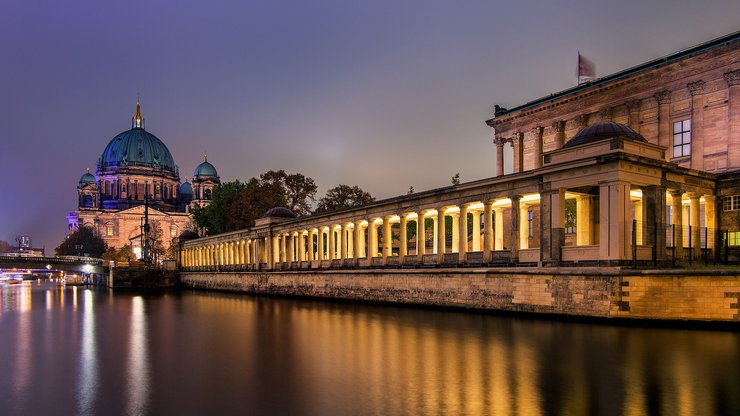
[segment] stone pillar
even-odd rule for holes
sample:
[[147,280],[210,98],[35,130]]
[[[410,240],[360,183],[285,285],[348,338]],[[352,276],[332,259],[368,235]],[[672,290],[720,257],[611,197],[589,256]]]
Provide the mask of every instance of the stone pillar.
[[436,225],[437,233],[437,255],[438,263],[442,264],[444,260],[445,246],[445,215],[443,206],[442,207],[437,208],[437,221]]
[[689,224],[691,227],[691,243],[693,258],[700,258],[701,254],[701,240],[702,230],[700,226],[700,195],[695,193],[689,193],[690,203],[690,217]]
[[494,211],[495,218],[494,223],[495,228],[494,237],[494,250],[504,250],[504,223],[503,216],[504,208],[496,208]]
[[524,151],[523,132],[515,132],[511,140],[513,145],[514,155],[513,171],[516,173],[523,172],[524,170]]
[[[354,259],[355,257],[354,253],[356,250],[354,243],[354,235],[355,229],[353,223],[349,222],[345,229],[345,239],[347,247],[347,252],[346,259]],[[348,227],[352,224],[352,228]]]
[[666,200],[666,189],[661,186],[648,186],[643,189],[643,203],[645,207],[645,213],[646,225],[643,230],[651,235],[644,236],[642,241],[651,241],[655,248],[657,260],[666,260],[666,221],[667,217]]
[[348,250],[348,242],[346,237],[347,229],[345,224],[340,224],[340,230],[338,243],[340,247],[339,254],[340,252],[340,258],[343,260],[347,258]]
[[306,261],[306,245],[304,231],[300,231],[299,234],[299,261]]
[[727,167],[730,169],[740,168],[740,69],[723,74],[728,86],[728,156]]
[[534,142],[534,169],[542,168],[543,163],[543,137],[544,127],[538,126],[532,129],[532,134]]
[[619,180],[600,184],[600,260],[615,261],[632,259],[631,244],[632,217],[631,215],[630,186],[628,182]]
[[371,218],[368,222],[368,230],[369,234],[368,243],[368,258],[376,257],[378,252],[378,245],[377,228],[374,222],[374,219]]
[[336,257],[336,242],[334,225],[333,224],[329,226],[328,247],[328,260],[334,260]]
[[[511,242],[510,255],[511,262],[518,262],[520,245],[519,231],[520,225],[520,203],[521,195],[510,195],[511,205],[511,221],[510,238]],[[498,224],[498,217],[497,222]]]
[[425,234],[424,219],[424,215],[423,211],[419,211],[417,218],[417,242],[416,251],[419,263],[421,265],[423,255],[425,254]]
[[667,90],[663,90],[653,95],[658,103],[658,145],[666,147],[666,160],[670,161],[673,156],[673,150],[671,141],[672,135],[670,113],[671,91]]
[[520,217],[519,236],[519,245],[520,249],[528,249],[529,247],[528,218],[528,205],[520,204],[520,212],[519,219]]
[[390,221],[390,216],[383,216],[383,248],[382,252],[383,264],[388,264],[388,260],[392,255],[392,229]]
[[553,123],[552,128],[555,133],[555,149],[559,149],[563,147],[565,143],[565,121],[561,120]]
[[288,261],[288,257],[287,240],[286,235],[289,235],[287,234],[281,234],[279,237],[281,241],[280,243],[281,251],[280,256],[276,260],[280,262],[284,262]]
[[504,176],[504,140],[499,138],[495,138],[494,142],[496,146],[496,153],[497,157],[496,162],[496,176]]
[[683,206],[681,203],[681,198],[684,194],[679,190],[671,191],[671,222],[673,225],[673,243],[676,253],[676,258],[681,259],[683,256]]
[[[359,246],[359,253],[360,251],[362,257],[369,257],[367,249],[366,236],[366,232],[367,228],[362,228],[360,225],[359,231],[360,229]],[[361,223],[361,220],[357,222]]]
[[555,266],[559,265],[562,259],[562,247],[564,246],[565,204],[565,189],[550,189],[540,193],[540,210],[541,236],[540,251],[543,264],[551,266]]
[[592,235],[593,235],[592,231],[593,219],[591,216],[591,195],[577,195],[576,200],[576,245],[580,246],[593,244]]
[[432,253],[434,254],[438,254],[439,252],[438,241],[439,241],[438,234],[439,229],[438,224],[438,215],[436,215],[432,217],[433,221],[433,248]]
[[640,132],[640,120],[641,102],[639,99],[635,99],[626,102],[626,106],[628,114],[628,126],[633,130],[638,133]]
[[[475,210],[472,214],[473,224],[472,230],[473,228],[472,243],[472,251],[477,252],[481,251],[480,238],[480,211]],[[466,229],[467,231],[467,226]]]
[[[468,205],[463,203],[464,204],[460,204],[460,213],[459,211],[457,226],[458,229],[455,233],[454,228],[455,224],[453,222],[453,233],[458,235],[458,261],[461,263],[465,263],[467,259],[466,255],[467,253],[467,243],[468,239],[467,232],[467,217]],[[454,240],[454,234],[453,237]]]
[[450,214],[452,221],[452,242],[450,250],[451,253],[460,252],[460,214],[456,213]]
[[699,80],[686,84],[692,97],[691,102],[691,169],[704,170],[704,138],[703,125],[704,103],[704,81]]
[[399,245],[399,265],[404,265],[408,250],[407,225],[407,214],[400,214]]
[[324,252],[324,234],[323,229],[324,228],[320,227],[317,230],[317,260],[321,261],[325,259]]
[[354,248],[353,253],[356,260],[362,257],[364,257],[361,245],[361,220],[354,221],[354,235],[353,233],[354,241]]
[[494,248],[494,240],[492,222],[492,202],[486,200],[484,203],[484,262],[488,263],[488,262],[492,261],[492,251]]
[[712,195],[704,195],[705,203],[705,225],[707,229],[707,241],[706,239],[707,248],[713,249],[715,245],[716,228],[717,220],[716,200],[716,196]]

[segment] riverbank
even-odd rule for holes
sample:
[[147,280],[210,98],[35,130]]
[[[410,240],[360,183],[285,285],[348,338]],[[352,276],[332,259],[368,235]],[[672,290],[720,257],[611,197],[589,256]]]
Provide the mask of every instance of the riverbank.
[[217,290],[256,294],[338,299],[342,300],[476,309],[498,311],[564,315],[593,318],[727,322],[740,322],[740,273],[736,270],[653,270],[638,271],[614,268],[499,268],[495,269],[425,269],[252,272],[180,272],[180,280],[185,288]]

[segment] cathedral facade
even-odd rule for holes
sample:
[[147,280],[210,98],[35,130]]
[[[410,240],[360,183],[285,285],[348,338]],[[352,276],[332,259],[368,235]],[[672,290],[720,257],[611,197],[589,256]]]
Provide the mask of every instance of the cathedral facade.
[[89,171],[82,175],[77,185],[78,209],[67,216],[68,228],[70,233],[82,227],[90,227],[111,247],[119,247],[131,243],[137,256],[140,251],[145,212],[147,211],[153,235],[165,249],[169,248],[171,241],[184,231],[194,229],[190,209],[195,206],[204,207],[210,202],[213,188],[221,182],[215,167],[206,160],[196,167],[191,185],[187,179],[181,183],[179,169],[166,145],[157,137],[145,129],[145,121],[138,101],[131,128],[117,135],[107,144],[98,160],[97,167],[94,175]]

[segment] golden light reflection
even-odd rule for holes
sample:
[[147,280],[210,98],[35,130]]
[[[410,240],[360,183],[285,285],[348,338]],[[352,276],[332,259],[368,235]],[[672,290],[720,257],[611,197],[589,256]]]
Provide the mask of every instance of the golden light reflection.
[[127,371],[128,375],[127,380],[127,415],[139,415],[146,414],[149,388],[149,371],[147,337],[147,327],[144,302],[141,296],[136,296],[132,298],[130,325],[130,335]]
[[[83,415],[90,415],[94,414],[94,402],[97,394],[98,374],[98,365],[95,320],[95,312],[93,302],[93,294],[91,290],[84,290],[83,298],[84,300],[81,345],[79,357],[79,382],[77,389],[78,414]],[[74,306],[76,309],[76,287],[74,287]]]

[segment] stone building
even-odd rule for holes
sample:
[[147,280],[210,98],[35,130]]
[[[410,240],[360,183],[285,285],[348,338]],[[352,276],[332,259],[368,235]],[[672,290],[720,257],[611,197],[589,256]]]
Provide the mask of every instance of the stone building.
[[[179,169],[166,145],[157,137],[145,129],[145,120],[141,113],[140,105],[137,101],[131,128],[115,136],[104,149],[98,161],[95,176],[88,171],[80,178],[77,189],[78,195],[78,210],[68,214],[67,220],[70,233],[82,226],[89,226],[101,236],[109,246],[118,247],[131,243],[138,253],[145,208],[148,204],[149,220],[165,249],[169,247],[171,240],[185,230],[192,229],[190,210],[193,205],[206,206],[210,199],[210,190],[208,197],[194,198],[191,184],[186,181],[180,184]],[[196,169],[195,178],[211,189],[220,182],[212,163],[205,162]],[[203,169],[215,175],[204,177],[198,174]]]
[[[494,129],[494,142],[497,147],[496,177],[379,201],[362,207],[299,218],[283,208],[271,210],[253,228],[182,243],[179,260],[185,270],[264,269],[293,269],[486,265],[611,265],[666,264],[734,257],[734,248],[740,244],[740,31],[692,48],[565,90],[511,109],[497,107],[493,118],[485,122]],[[511,163],[513,171],[503,169]]]

